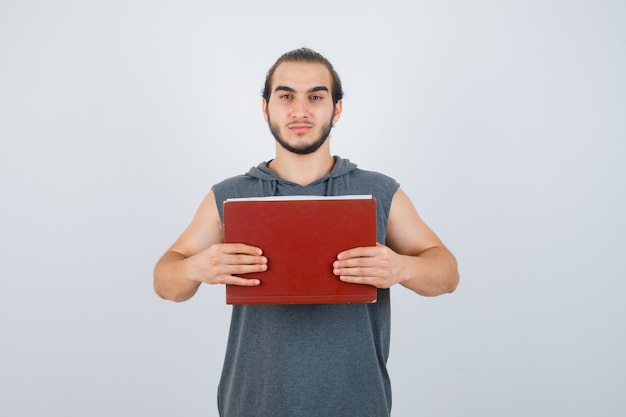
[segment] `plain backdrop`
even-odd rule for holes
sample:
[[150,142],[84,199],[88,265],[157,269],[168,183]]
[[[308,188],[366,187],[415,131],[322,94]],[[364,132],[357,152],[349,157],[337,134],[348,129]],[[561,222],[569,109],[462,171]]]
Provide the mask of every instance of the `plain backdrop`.
[[281,53],[306,45],[329,57],[342,77],[346,92],[343,117],[332,133],[332,151],[366,168],[392,175],[408,193],[421,215],[458,257],[462,279],[455,294],[423,299],[401,287],[392,289],[392,346],[389,366],[394,390],[393,417],[626,416],[625,266],[626,36],[626,4],[621,1],[319,1],[315,2],[162,0],[55,1],[1,0],[0,9],[0,415],[10,417],[216,416],[216,394],[230,315],[222,287],[203,287],[191,301],[178,304],[158,299],[151,286],[154,263],[185,228],[211,185],[272,157],[275,145],[262,118],[260,93],[267,69]]

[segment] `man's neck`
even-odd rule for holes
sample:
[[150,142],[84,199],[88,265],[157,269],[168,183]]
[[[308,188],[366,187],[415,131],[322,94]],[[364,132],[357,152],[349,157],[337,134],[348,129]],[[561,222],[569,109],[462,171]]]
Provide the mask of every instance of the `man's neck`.
[[277,152],[276,158],[271,161],[268,166],[272,171],[285,180],[304,186],[309,184],[330,173],[334,167],[335,159],[331,156],[329,152],[317,152],[307,155],[299,155],[291,153]]

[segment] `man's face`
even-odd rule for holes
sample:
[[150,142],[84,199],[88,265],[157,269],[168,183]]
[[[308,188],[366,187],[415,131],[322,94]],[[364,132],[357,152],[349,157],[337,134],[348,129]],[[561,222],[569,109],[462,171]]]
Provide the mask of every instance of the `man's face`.
[[284,62],[277,67],[272,79],[271,93],[269,101],[263,101],[263,111],[265,119],[268,123],[272,134],[280,145],[285,149],[291,152],[303,155],[313,153],[323,145],[328,137],[333,124],[338,121],[341,112],[342,104],[340,100],[335,106],[332,99],[332,78],[327,68],[322,64],[316,63]]

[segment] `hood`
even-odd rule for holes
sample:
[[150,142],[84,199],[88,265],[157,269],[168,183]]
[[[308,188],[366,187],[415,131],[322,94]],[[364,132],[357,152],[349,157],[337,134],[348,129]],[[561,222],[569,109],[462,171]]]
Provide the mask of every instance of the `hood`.
[[310,190],[322,186],[325,190],[324,195],[331,195],[332,185],[333,179],[340,177],[356,169],[357,165],[346,159],[334,155],[335,164],[331,172],[308,185],[303,187],[280,177],[270,169],[268,167],[268,162],[262,162],[256,167],[251,168],[245,175],[265,181],[269,182],[271,191],[270,195],[288,195],[276,192],[280,188],[298,188],[301,190]]

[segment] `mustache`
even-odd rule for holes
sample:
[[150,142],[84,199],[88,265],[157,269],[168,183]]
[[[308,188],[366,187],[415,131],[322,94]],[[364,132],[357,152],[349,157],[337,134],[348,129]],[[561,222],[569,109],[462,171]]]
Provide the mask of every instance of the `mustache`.
[[311,127],[314,125],[313,123],[307,120],[296,120],[289,122],[286,126],[289,128],[295,125],[305,125]]

